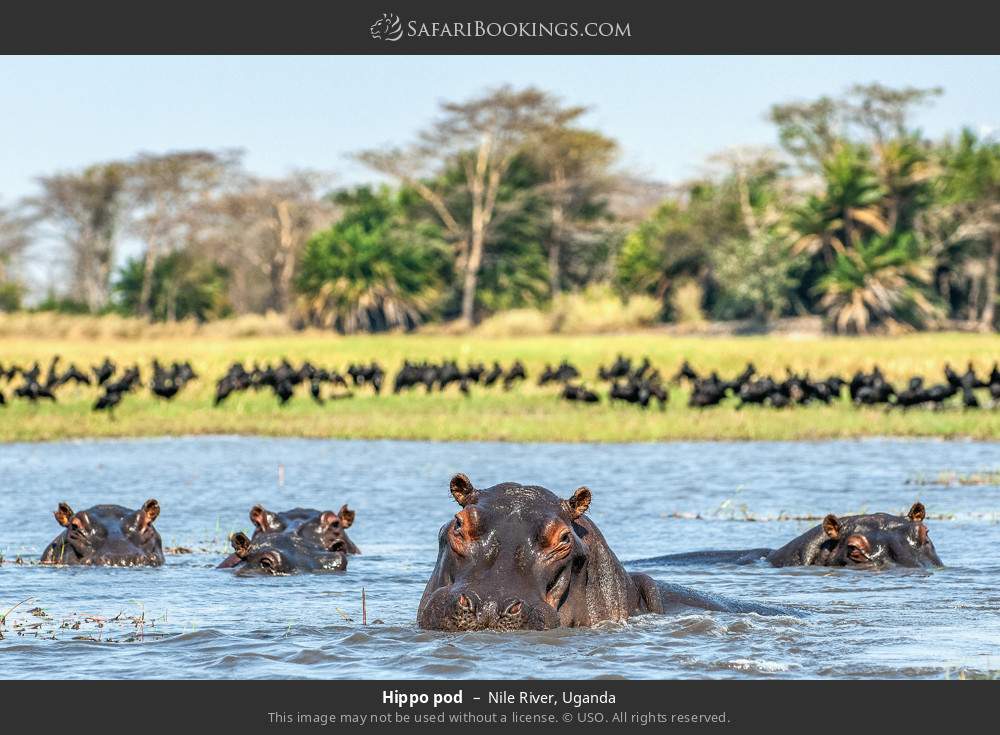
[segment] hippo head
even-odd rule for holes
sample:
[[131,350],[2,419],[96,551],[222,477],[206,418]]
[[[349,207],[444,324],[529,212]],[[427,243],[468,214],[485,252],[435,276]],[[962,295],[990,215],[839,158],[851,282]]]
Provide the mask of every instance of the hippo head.
[[608,587],[625,590],[629,581],[599,532],[584,515],[591,501],[590,489],[579,487],[569,499],[561,499],[544,487],[507,483],[476,490],[467,476],[459,474],[451,478],[450,491],[462,509],[439,531],[439,555],[434,573],[425,590],[418,612],[418,624],[424,628],[455,631],[491,629],[497,630],[544,629],[581,624],[594,604],[588,594],[588,584],[600,584],[594,565],[604,558],[608,574],[603,577]]
[[319,549],[293,534],[277,532],[255,533],[252,539],[241,532],[232,535],[231,540],[234,550],[235,563],[231,564],[224,562],[223,566],[236,566],[238,575],[266,574],[275,575],[288,575],[303,572],[332,571],[345,571],[347,567],[346,546],[342,540],[335,540],[330,550]]
[[346,530],[354,523],[355,511],[350,510],[345,503],[338,512],[299,508],[284,512],[272,512],[257,504],[250,510],[250,518],[255,527],[254,536],[260,533],[289,532],[318,547],[332,551],[338,542],[342,542],[346,553],[361,554],[360,550],[347,535]]
[[943,565],[937,554],[924,521],[926,513],[922,503],[916,502],[904,517],[883,513],[849,517],[839,519],[832,514],[825,516],[822,528],[827,540],[824,545],[828,549],[823,563],[828,566],[847,566],[863,568],[876,568],[894,564],[909,567]]
[[164,563],[161,539],[153,524],[160,511],[158,502],[151,498],[136,511],[116,505],[99,505],[76,513],[65,503],[60,503],[54,515],[56,520],[66,529],[44,550],[41,561],[50,564],[122,566],[154,566]]

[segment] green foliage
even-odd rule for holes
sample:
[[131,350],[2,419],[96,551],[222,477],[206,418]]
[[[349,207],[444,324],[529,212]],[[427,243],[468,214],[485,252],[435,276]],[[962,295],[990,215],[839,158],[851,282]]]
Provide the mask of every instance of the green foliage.
[[863,334],[878,326],[890,332],[907,331],[912,328],[928,326],[941,316],[940,309],[928,292],[932,271],[930,259],[923,254],[915,237],[909,233],[899,236],[874,236],[858,244],[857,248],[839,254],[832,269],[816,286],[822,297],[821,304],[837,332]]
[[701,236],[698,225],[698,201],[705,199],[705,190],[693,192],[693,203],[687,207],[676,201],[669,201],[660,206],[651,217],[626,236],[616,262],[615,283],[622,294],[646,294],[667,301],[676,282],[704,277],[709,261],[708,239]]
[[518,157],[513,163],[505,184],[498,194],[500,217],[490,236],[490,246],[485,254],[477,297],[478,312],[489,314],[513,308],[537,307],[544,304],[549,298],[547,262],[543,245],[547,235],[548,204],[535,188],[540,182],[540,175],[527,157]]
[[711,315],[717,318],[728,319],[751,318],[765,323],[777,318],[789,311],[806,257],[792,255],[788,237],[771,228],[754,237],[726,239],[713,253],[714,274],[719,286],[719,293]]
[[7,281],[5,282],[0,282],[0,312],[11,312],[18,311],[21,307],[25,289],[23,285],[14,281]]
[[329,229],[316,233],[307,243],[299,265],[296,288],[300,294],[299,311],[307,322],[347,333],[415,327],[438,308],[449,272],[448,254],[438,227],[423,219],[411,220],[400,199],[385,188],[376,191],[364,187],[339,193],[334,200],[345,209],[343,217]]
[[80,315],[92,313],[90,307],[84,302],[68,297],[60,297],[50,291],[42,302],[34,307],[33,311],[42,312],[52,312],[60,314],[71,314]]
[[831,259],[835,253],[842,253],[855,244],[855,239],[866,230],[884,233],[887,227],[877,208],[882,201],[884,192],[870,160],[870,152],[864,146],[842,143],[821,164],[822,189],[818,192],[808,195],[802,205],[791,210],[791,227],[801,235],[796,245],[796,251]]
[[[201,322],[227,316],[231,313],[226,297],[228,274],[225,268],[211,261],[197,257],[186,251],[177,251],[158,258],[153,268],[148,311],[153,321],[174,321],[193,318]],[[122,314],[135,315],[142,313],[139,302],[142,286],[144,264],[142,258],[131,258],[119,271],[113,289],[116,307]]]

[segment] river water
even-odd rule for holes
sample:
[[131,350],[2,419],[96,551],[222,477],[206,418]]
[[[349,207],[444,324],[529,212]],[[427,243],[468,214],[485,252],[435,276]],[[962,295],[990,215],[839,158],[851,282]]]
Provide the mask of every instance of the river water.
[[[1000,443],[884,440],[776,443],[682,443],[615,445],[334,441],[222,437],[127,440],[0,445],[0,615],[16,604],[0,631],[0,670],[17,678],[593,678],[792,678],[996,676],[1000,660],[1000,485],[935,483],[938,474],[1000,471]],[[447,482],[459,470],[481,487],[508,480],[544,485],[565,496],[584,483],[595,493],[589,512],[621,560],[706,548],[777,547],[819,521],[800,517],[880,511],[903,512],[918,498],[928,507],[928,525],[945,569],[863,572],[841,569],[698,566],[643,569],[654,577],[734,597],[794,605],[802,618],[704,612],[638,617],[625,624],[545,632],[448,634],[418,630],[414,622],[418,600],[436,559],[436,531],[456,510]],[[347,502],[358,514],[349,534],[362,550],[345,573],[245,579],[213,568],[225,555],[230,531],[251,530],[247,510],[258,502],[275,511],[299,505],[335,509]],[[168,554],[165,567],[154,569],[58,569],[32,563],[60,529],[51,515],[60,500],[79,510],[104,502],[134,507],[155,496],[163,509],[156,524],[166,547],[183,547],[192,553]],[[368,625],[362,625],[361,590],[365,590]]]

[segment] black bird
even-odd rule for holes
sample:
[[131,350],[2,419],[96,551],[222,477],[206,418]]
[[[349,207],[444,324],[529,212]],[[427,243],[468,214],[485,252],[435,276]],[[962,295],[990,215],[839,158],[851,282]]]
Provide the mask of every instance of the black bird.
[[980,404],[971,387],[962,387],[962,404],[965,409],[976,409],[980,408]]
[[600,400],[598,395],[594,392],[589,390],[583,386],[566,383],[561,393],[562,399],[575,402],[596,403]]
[[324,402],[321,393],[321,387],[322,383],[319,379],[315,378],[310,381],[310,394],[314,401],[323,406]]
[[286,379],[278,382],[274,389],[274,391],[278,397],[280,405],[285,405],[290,400],[294,394],[294,386],[291,381]]
[[487,387],[491,386],[499,379],[503,376],[503,370],[499,362],[494,361],[493,366],[482,378],[482,384]]
[[100,411],[107,410],[113,417],[113,410],[122,400],[124,392],[118,391],[107,390],[95,403],[93,407],[93,411]]
[[686,379],[693,383],[699,379],[699,375],[694,370],[687,360],[685,359],[676,374],[671,379],[671,383],[679,384],[682,380]]
[[509,390],[515,385],[518,380],[527,380],[527,372],[520,360],[516,360],[508,371],[503,380],[503,387],[505,391]]
[[101,365],[92,367],[92,371],[99,386],[103,386],[112,376],[116,370],[116,365],[106,357]]

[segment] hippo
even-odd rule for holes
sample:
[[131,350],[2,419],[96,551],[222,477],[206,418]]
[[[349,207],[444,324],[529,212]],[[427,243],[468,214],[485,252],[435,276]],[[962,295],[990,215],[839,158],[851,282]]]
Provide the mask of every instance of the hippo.
[[924,523],[926,512],[923,504],[916,501],[905,516],[880,513],[840,517],[830,514],[819,524],[778,549],[759,549],[691,552],[633,561],[629,565],[727,562],[743,564],[764,560],[776,567],[803,566],[845,567],[870,570],[896,565],[906,567],[943,567]]
[[797,614],[792,609],[741,602],[655,581],[645,574],[626,572],[594,522],[586,514],[593,495],[587,487],[580,487],[567,499],[561,499],[545,487],[508,482],[477,490],[465,474],[452,477],[449,490],[462,509],[439,531],[439,555],[418,607],[417,624],[424,629],[451,631],[494,630],[538,630],[565,627],[589,627],[605,621],[620,622],[644,613],[661,613],[683,606],[734,612],[755,612],[763,614]]
[[50,543],[41,556],[42,564],[92,566],[161,566],[164,562],[161,538],[153,524],[161,511],[157,500],[149,499],[136,511],[117,505],[97,505],[76,514],[67,503],[60,503],[54,513],[56,520],[66,529]]
[[250,518],[256,528],[254,535],[270,532],[285,532],[294,533],[310,543],[325,549],[331,549],[335,541],[340,540],[344,541],[344,552],[351,554],[361,554],[360,550],[346,534],[346,529],[352,525],[356,514],[345,503],[338,512],[301,508],[276,513],[265,509],[259,505],[255,505],[250,512]]
[[236,573],[240,575],[266,574],[275,575],[288,575],[303,572],[336,571],[346,571],[347,565],[346,543],[341,539],[336,539],[329,549],[321,549],[301,537],[289,532],[257,532],[251,539],[241,532],[231,537],[236,562],[227,566],[238,567]]

